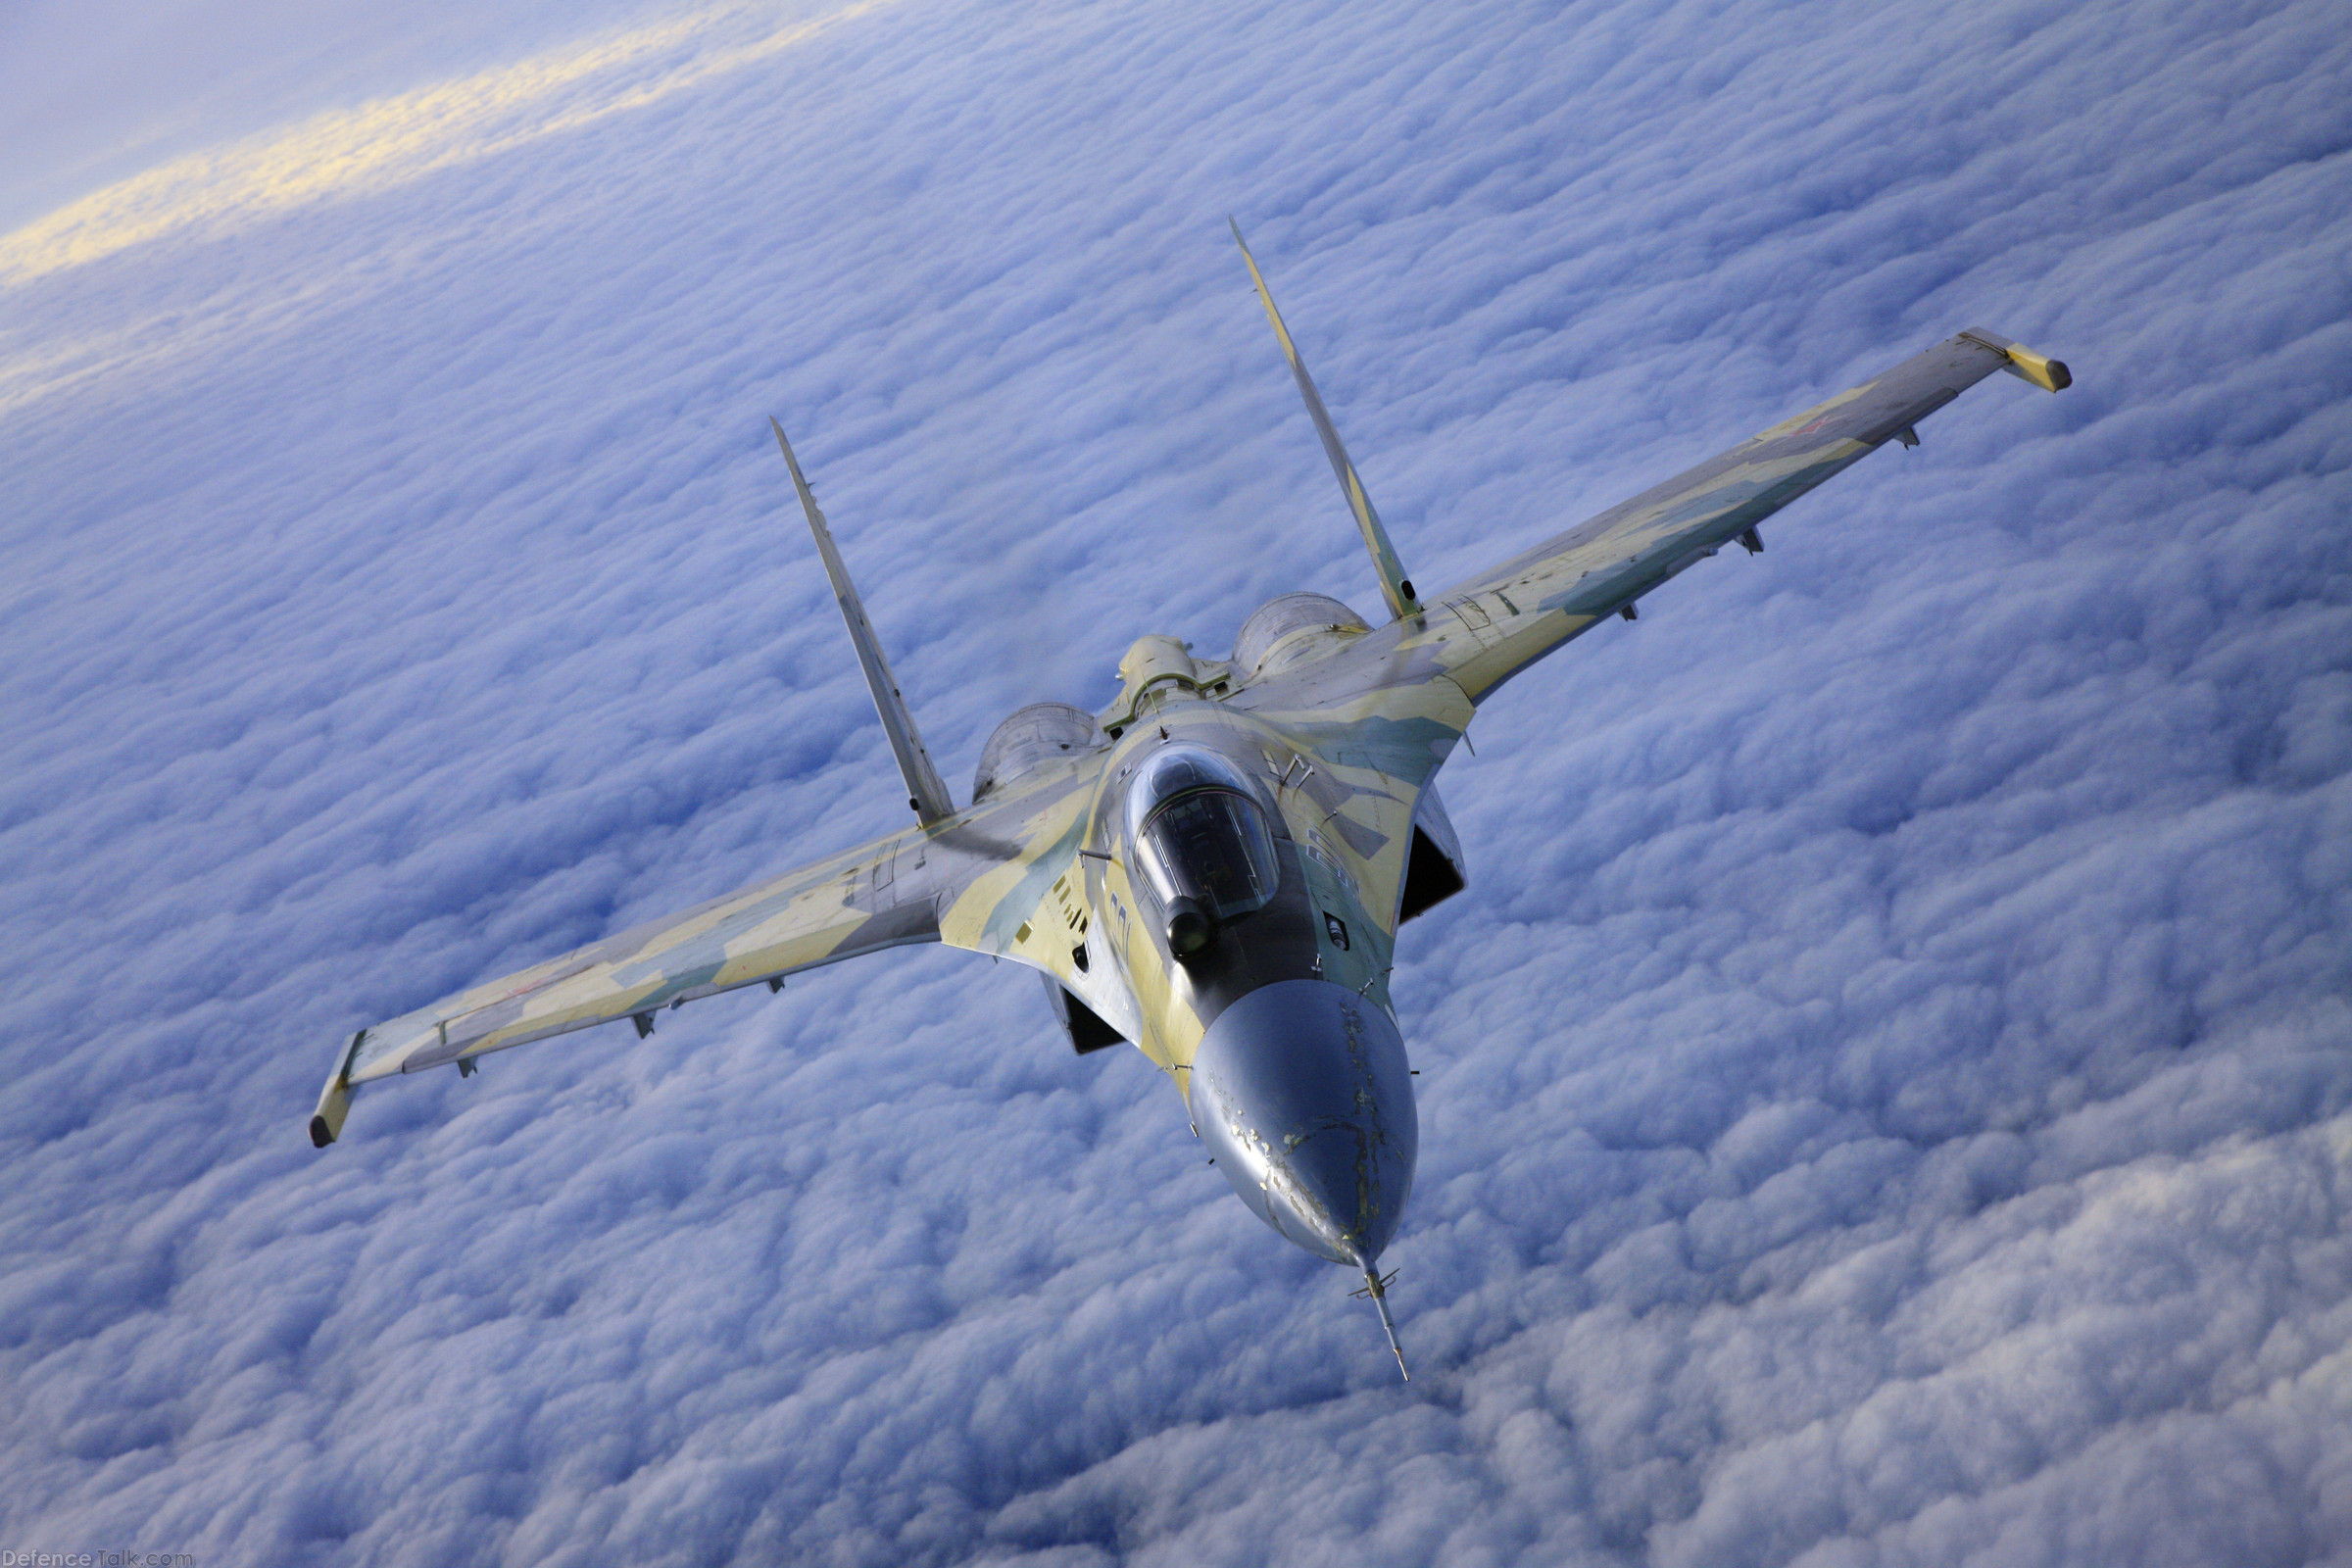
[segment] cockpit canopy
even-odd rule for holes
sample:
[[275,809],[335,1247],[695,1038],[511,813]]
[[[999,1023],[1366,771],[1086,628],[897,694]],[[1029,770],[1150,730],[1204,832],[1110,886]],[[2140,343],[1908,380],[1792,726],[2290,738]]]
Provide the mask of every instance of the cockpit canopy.
[[1211,920],[1226,920],[1263,906],[1278,891],[1279,869],[1272,831],[1258,794],[1236,763],[1198,746],[1176,746],[1157,751],[1146,761],[1128,790],[1127,812],[1135,866],[1163,910],[1172,911],[1188,900]]

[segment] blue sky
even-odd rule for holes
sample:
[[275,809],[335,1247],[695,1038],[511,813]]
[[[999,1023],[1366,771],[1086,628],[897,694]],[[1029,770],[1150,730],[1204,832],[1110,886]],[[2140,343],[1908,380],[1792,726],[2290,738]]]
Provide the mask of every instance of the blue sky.
[[[18,981],[0,1032],[0,1548],[191,1550],[205,1563],[2091,1563],[2352,1559],[2352,44],[2329,4],[1126,6],[308,7],[193,0],[172,8],[23,6],[0,28],[0,922]],[[677,1012],[651,1043],[602,1030],[363,1096],[339,1146],[314,1154],[302,1127],[338,1037],[360,1024],[898,825],[901,792],[763,422],[786,421],[953,787],[1004,711],[1038,697],[1100,704],[1133,636],[1167,630],[1219,653],[1256,603],[1293,588],[1378,597],[1222,221],[1241,219],[1416,579],[1450,581],[1969,324],[2069,360],[2079,385],[2056,399],[1999,377],[1779,518],[1764,556],[1711,562],[1498,696],[1444,776],[1472,887],[1407,930],[1396,988],[1423,1097],[1420,1184],[1392,1253],[1410,1388],[1341,1275],[1268,1236],[1198,1158],[1175,1098],[1133,1052],[1072,1057],[1027,975],[926,949]]]

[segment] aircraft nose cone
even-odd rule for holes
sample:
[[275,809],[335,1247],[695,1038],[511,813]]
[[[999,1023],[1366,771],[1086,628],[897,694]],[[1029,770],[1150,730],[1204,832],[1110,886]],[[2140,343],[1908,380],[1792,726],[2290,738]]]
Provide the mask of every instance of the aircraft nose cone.
[[1194,1059],[1190,1076],[1191,1106],[1200,1136],[1238,1195],[1268,1224],[1297,1245],[1334,1261],[1368,1266],[1395,1234],[1411,1189],[1417,1152],[1417,1117],[1401,1037],[1383,1008],[1345,988],[1319,979],[1271,983],[1243,997],[1213,1020]]

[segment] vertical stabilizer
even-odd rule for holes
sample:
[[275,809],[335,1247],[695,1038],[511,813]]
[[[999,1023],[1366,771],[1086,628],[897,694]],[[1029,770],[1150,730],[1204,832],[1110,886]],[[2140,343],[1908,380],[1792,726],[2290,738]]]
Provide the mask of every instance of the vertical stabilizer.
[[771,416],[771,424],[786,461],[875,705],[909,793],[909,805],[925,826],[952,815],[954,808],[949,793],[929,757],[832,538],[826,520],[806,480],[779,422]]
[[1409,579],[1344,446],[1316,387],[1298,351],[1236,222],[1228,220],[1244,256],[1271,324],[1293,371],[1330,462],[1374,563],[1392,617],[1399,620],[1422,611]]

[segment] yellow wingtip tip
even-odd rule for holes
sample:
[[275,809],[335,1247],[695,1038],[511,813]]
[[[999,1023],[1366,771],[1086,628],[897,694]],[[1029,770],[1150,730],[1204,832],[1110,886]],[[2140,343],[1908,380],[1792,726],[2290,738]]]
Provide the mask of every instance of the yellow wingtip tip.
[[352,1097],[350,1086],[337,1079],[323,1090],[313,1116],[309,1119],[308,1130],[314,1148],[322,1150],[337,1141],[348,1114]]
[[2012,345],[2007,350],[2008,368],[2022,378],[2050,392],[2057,392],[2071,386],[2073,379],[2070,368],[2065,362],[2040,355],[2020,345]]
[[2065,362],[2042,355],[2015,341],[1982,328],[1972,328],[1961,334],[2000,353],[2005,358],[2001,368],[2047,391],[2058,392],[2073,385],[2073,375]]

